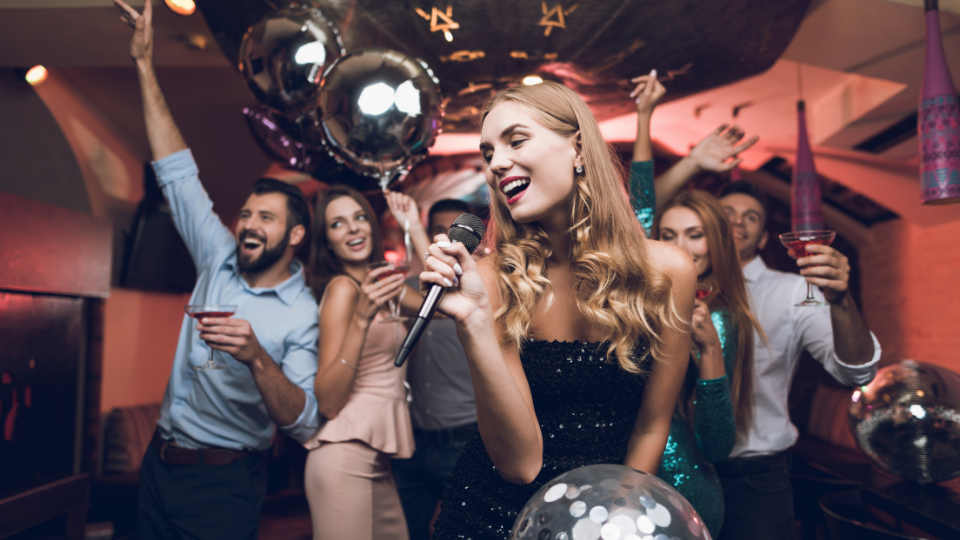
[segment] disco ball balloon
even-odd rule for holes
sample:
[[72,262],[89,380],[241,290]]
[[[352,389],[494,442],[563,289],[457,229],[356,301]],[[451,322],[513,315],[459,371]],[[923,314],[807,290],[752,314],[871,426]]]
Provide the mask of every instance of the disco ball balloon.
[[267,14],[255,24],[249,27],[242,38],[238,54],[239,67],[256,97],[263,104],[288,113],[296,113],[313,104],[324,70],[344,54],[344,49],[337,29],[325,18],[320,10],[313,7],[294,5]]
[[358,173],[377,179],[383,187],[407,172],[418,161],[424,158],[439,132],[443,113],[442,99],[437,80],[432,71],[423,61],[393,50],[381,49],[364,49],[343,56],[324,73],[319,93],[317,118],[324,142],[332,156]]
[[527,503],[518,516],[513,526],[511,538],[517,540],[596,540],[600,539],[639,540],[662,540],[711,539],[707,527],[689,502],[673,488],[655,476],[622,465],[600,464],[581,467],[560,475],[543,486]]
[[960,475],[960,375],[942,367],[908,360],[880,369],[872,382],[854,391],[851,397],[848,419],[854,438],[861,449],[879,466],[904,478],[922,484],[940,482]]

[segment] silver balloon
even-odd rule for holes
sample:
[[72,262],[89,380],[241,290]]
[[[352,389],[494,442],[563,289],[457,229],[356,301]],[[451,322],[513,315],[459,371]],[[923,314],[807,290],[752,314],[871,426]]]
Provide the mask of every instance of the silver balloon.
[[318,100],[318,117],[323,139],[332,156],[358,173],[377,179],[383,187],[406,173],[418,161],[424,158],[439,132],[443,114],[443,107],[437,79],[428,65],[421,60],[388,49],[367,49],[349,53],[342,57],[324,73]]
[[871,383],[854,391],[851,397],[848,419],[854,438],[859,446],[877,465],[906,479],[924,484],[944,481],[960,475],[960,375],[941,367],[909,360],[881,368]]
[[711,538],[708,529],[690,503],[673,488],[655,476],[621,465],[600,464],[581,467],[560,475],[546,484],[532,496],[518,516],[512,529],[511,540],[596,540],[600,539],[641,540],[673,540],[696,539],[707,540]]
[[345,53],[337,28],[327,20],[319,9],[307,6],[293,5],[268,14],[248,29],[243,36],[238,54],[239,67],[256,97],[261,103],[284,112],[295,114],[314,103],[324,70]]

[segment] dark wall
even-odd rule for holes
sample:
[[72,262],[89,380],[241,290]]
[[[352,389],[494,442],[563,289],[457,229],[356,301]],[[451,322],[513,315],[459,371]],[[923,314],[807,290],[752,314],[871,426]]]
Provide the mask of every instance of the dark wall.
[[90,208],[82,177],[71,150],[59,127],[43,103],[24,79],[21,70],[0,69],[0,161],[2,168],[0,175],[0,191],[18,195],[68,209],[89,213]]

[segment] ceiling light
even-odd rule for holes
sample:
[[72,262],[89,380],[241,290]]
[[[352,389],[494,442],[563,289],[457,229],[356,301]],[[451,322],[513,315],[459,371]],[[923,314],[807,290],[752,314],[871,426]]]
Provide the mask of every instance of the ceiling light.
[[192,14],[196,11],[196,6],[194,0],[164,0],[169,9],[177,14],[187,16]]
[[26,72],[25,79],[30,85],[37,85],[45,81],[48,75],[47,69],[41,65],[35,65]]
[[528,75],[522,78],[522,84],[527,86],[531,86],[543,83],[543,79],[538,75]]

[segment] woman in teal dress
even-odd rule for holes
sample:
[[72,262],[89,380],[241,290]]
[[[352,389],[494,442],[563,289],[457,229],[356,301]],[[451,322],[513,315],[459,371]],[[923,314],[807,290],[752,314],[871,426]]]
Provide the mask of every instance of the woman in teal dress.
[[[629,182],[631,204],[636,216],[648,234],[683,248],[692,256],[700,282],[691,328],[694,351],[657,475],[672,485],[694,505],[715,537],[722,527],[724,511],[722,489],[712,463],[725,459],[733,447],[737,430],[748,423],[749,382],[753,356],[752,333],[757,326],[749,310],[747,295],[730,227],[717,200],[703,191],[686,191],[657,206],[649,139],[649,120],[654,106],[664,92],[654,74],[634,79],[639,84],[631,95],[637,103],[638,130]],[[710,158],[721,157],[734,146],[719,129],[697,147],[709,149]],[[704,152],[684,158],[668,175],[687,174],[692,170],[716,169],[704,160]],[[725,169],[730,164],[718,159]]]

